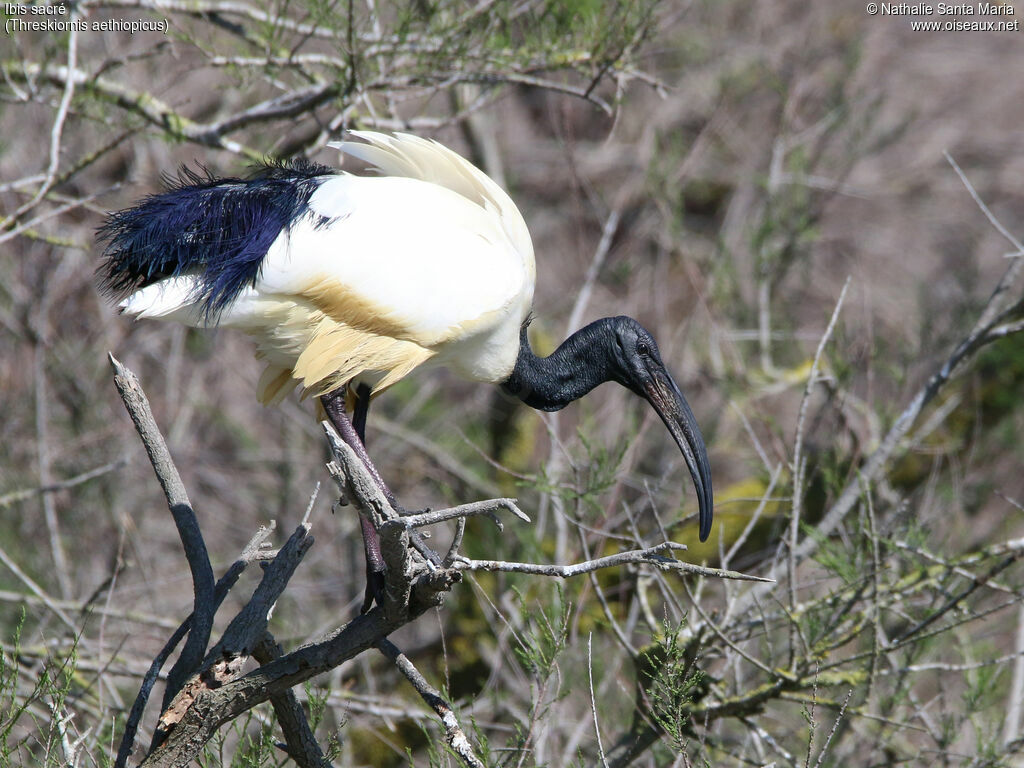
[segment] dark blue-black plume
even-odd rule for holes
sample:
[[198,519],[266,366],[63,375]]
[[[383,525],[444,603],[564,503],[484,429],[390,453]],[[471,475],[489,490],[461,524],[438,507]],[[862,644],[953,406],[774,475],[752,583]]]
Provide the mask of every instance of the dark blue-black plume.
[[183,166],[176,177],[164,177],[165,191],[147,197],[135,206],[110,214],[97,235],[105,244],[104,261],[98,271],[103,290],[118,298],[167,277],[191,274],[200,277],[196,300],[202,302],[207,316],[212,318],[258,277],[263,259],[276,237],[308,212],[309,199],[321,183],[336,172],[328,167],[302,159],[260,165],[246,178],[215,178],[207,170],[196,171]]

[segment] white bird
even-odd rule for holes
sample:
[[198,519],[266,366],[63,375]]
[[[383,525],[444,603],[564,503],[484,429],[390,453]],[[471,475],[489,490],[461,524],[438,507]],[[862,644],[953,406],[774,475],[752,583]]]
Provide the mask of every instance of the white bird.
[[[410,135],[352,132],[361,141],[330,145],[375,167],[380,176],[356,176],[304,161],[263,166],[247,179],[218,179],[185,170],[167,189],[109,217],[99,235],[107,242],[100,280],[127,314],[200,326],[236,327],[253,337],[266,367],[257,386],[261,402],[276,403],[298,384],[304,394],[318,395],[339,432],[357,450],[386,491],[361,444],[369,399],[423,365],[445,365],[469,380],[499,384],[535,409],[558,410],[604,381],[617,381],[651,402],[682,451],[698,495],[701,540],[708,538],[714,501],[706,449],[694,416],[665,367],[652,336],[630,317],[604,318],[571,335],[549,358],[536,357],[525,337],[536,277],[533,247],[525,221],[510,197],[482,171],[444,145]],[[363,521],[371,582],[379,582],[383,567],[372,528]],[[356,428],[345,414],[346,394]]]

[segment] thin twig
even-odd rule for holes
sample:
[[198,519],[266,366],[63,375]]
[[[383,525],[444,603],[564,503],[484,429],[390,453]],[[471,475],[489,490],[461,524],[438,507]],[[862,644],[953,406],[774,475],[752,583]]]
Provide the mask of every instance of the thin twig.
[[76,622],[62,609],[61,604],[65,601],[55,600],[27,574],[19,566],[7,553],[4,549],[0,548],[0,562],[4,565],[50,610],[70,629],[73,634],[77,634],[80,630]]
[[1008,705],[1004,721],[1003,736],[1004,744],[1008,745],[1015,740],[1020,738],[1021,730],[1022,710],[1024,710],[1024,602],[1018,610],[1015,649],[1016,658],[1013,667],[1012,681],[1007,696]]
[[422,675],[400,649],[387,639],[382,639],[376,646],[387,658],[391,660],[411,684],[427,705],[431,707],[441,720],[445,730],[446,740],[453,751],[468,768],[485,768],[484,764],[476,755],[470,742],[459,724],[452,707],[441,695]]
[[672,550],[686,549],[683,545],[669,542],[641,550],[635,550],[602,557],[575,564],[563,565],[471,559],[463,557],[455,558],[454,567],[461,570],[476,570],[524,573],[561,578],[569,578],[601,569],[631,564],[648,564],[663,570],[674,570],[708,577],[760,582],[771,581],[762,577],[745,574],[734,571],[699,566],[665,557],[661,553]]
[[[48,166],[43,180],[33,197],[17,209],[9,219],[14,222],[39,202],[53,186],[59,167],[61,142],[65,123],[75,89],[75,81],[70,78],[65,82],[60,103],[51,129]],[[67,65],[70,72],[76,68],[78,33],[77,28],[72,28],[69,34],[67,48]]]
[[974,201],[993,227],[1014,246],[1015,251],[1010,256],[1024,257],[1024,244],[1007,229],[994,215],[985,203],[960,167],[947,150],[942,153],[952,167]]
[[167,629],[175,629],[179,624],[167,618],[135,611],[123,610],[97,605],[89,600],[63,600],[50,597],[46,599],[25,593],[6,590],[0,590],[0,602],[23,604],[34,606],[42,605],[46,607],[52,606],[71,612],[94,614],[129,622]]
[[801,402],[798,414],[792,467],[793,475],[793,494],[792,511],[789,529],[788,556],[787,560],[790,603],[791,609],[796,603],[796,576],[797,554],[806,468],[806,461],[803,455],[804,429],[810,398],[817,381],[820,361],[825,348],[832,335],[838,320],[851,279],[847,277],[842,288],[825,331],[820,340],[815,353]]
[[77,198],[68,200],[61,205],[38,215],[34,218],[19,225],[15,226],[16,220],[12,217],[0,221],[0,226],[8,229],[0,235],[0,245],[21,235],[32,232],[36,226],[50,219],[56,218],[72,210],[86,206],[94,200],[109,192],[116,187],[111,187]]
[[493,517],[498,510],[507,510],[524,522],[531,522],[530,518],[518,508],[515,499],[507,498],[496,498],[487,500],[468,503],[450,508],[403,516],[402,521],[408,526],[412,528],[427,526],[457,518],[466,518],[474,516],[486,516]]
[[[39,328],[34,336],[33,351],[33,369],[35,380],[34,393],[37,461],[39,485],[44,487],[51,484],[51,451],[49,433],[49,411],[50,405],[45,359],[47,350],[45,325],[49,307],[50,291],[46,290],[40,298],[38,316]],[[43,494],[41,498],[46,532],[55,573],[61,597],[66,600],[72,598],[72,580],[60,533],[60,524],[54,497],[50,494]]]
[[723,565],[728,565],[740,550],[755,527],[768,503],[772,498],[772,494],[780,476],[784,465],[780,461],[771,472],[768,485],[760,499],[756,508],[741,534],[733,543],[728,552],[721,560]]
[[4,508],[38,495],[48,494],[72,488],[119,469],[126,465],[126,459],[122,458],[81,473],[65,480],[53,481],[47,484],[32,488],[22,489],[10,492],[0,496],[0,508]]
[[456,526],[456,531],[451,542],[448,551],[442,561],[442,568],[450,568],[461,546],[465,532],[466,524],[465,518],[458,518]]
[[595,731],[599,757],[603,768],[608,768],[608,762],[604,752],[601,736],[594,690],[593,671],[592,642],[592,632],[588,634],[587,653],[588,679],[591,709]]
[[847,693],[839,712],[827,737],[820,751],[817,759],[815,763],[815,768],[820,768],[821,765],[827,753],[827,750],[845,714],[848,703],[853,693],[852,689]]

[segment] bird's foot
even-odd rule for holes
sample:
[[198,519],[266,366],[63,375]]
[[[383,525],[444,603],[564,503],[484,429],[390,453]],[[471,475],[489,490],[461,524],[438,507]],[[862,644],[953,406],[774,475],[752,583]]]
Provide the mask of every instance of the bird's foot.
[[[365,515],[359,515],[364,540],[366,559],[366,585],[361,613],[365,614],[376,604],[383,605],[385,596],[385,574],[386,566],[380,550],[379,534]],[[426,541],[430,534],[412,529],[409,532],[409,543],[426,560],[428,569],[432,571],[442,567],[442,557],[428,545]],[[431,510],[410,511],[392,502],[393,509],[401,516],[420,514]]]

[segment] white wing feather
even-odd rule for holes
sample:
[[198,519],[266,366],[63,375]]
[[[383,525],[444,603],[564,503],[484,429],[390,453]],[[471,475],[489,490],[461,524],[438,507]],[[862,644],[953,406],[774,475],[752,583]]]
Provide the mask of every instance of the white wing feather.
[[493,206],[494,212],[500,219],[509,239],[527,263],[532,282],[534,275],[534,255],[532,243],[526,223],[514,202],[500,186],[470,162],[438,142],[403,133],[397,133],[393,136],[369,131],[351,131],[352,136],[362,139],[365,143],[346,142],[333,142],[328,145],[344,153],[363,160],[379,169],[385,175],[418,179],[445,187],[486,208]]

